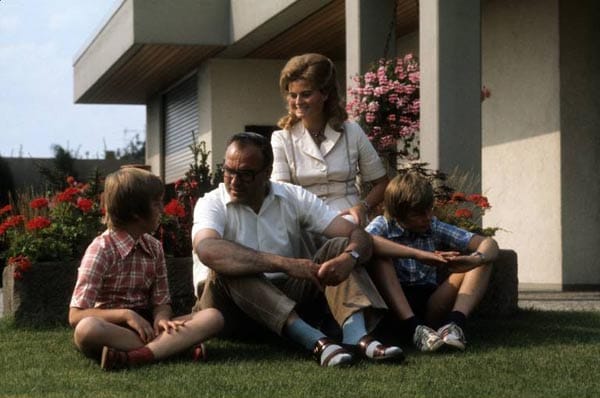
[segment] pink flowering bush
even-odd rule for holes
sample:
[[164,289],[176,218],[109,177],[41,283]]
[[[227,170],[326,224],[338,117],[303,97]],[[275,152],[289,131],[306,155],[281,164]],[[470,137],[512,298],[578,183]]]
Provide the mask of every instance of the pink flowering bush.
[[419,129],[420,102],[419,98],[420,78],[418,62],[410,53],[401,58],[389,59],[380,59],[366,74],[353,77],[355,85],[349,89],[349,100],[347,104],[347,110],[349,114],[365,131],[376,149],[381,155],[392,154],[398,154],[408,160],[419,159],[419,145],[417,133]]

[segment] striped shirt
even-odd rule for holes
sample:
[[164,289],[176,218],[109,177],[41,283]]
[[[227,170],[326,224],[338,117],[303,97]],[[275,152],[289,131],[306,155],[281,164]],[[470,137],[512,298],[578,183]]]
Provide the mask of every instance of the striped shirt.
[[[366,227],[366,231],[373,235],[377,235],[403,245],[431,252],[438,250],[454,250],[462,252],[466,251],[469,243],[474,234],[452,225],[440,221],[434,217],[429,230],[422,234],[409,231],[403,228],[394,220],[388,220],[382,216],[378,216]],[[430,284],[437,285],[437,268],[422,263],[412,258],[394,258],[393,262],[396,269],[396,273],[401,283],[408,285],[417,285]]]
[[106,308],[150,309],[156,306],[170,303],[169,291],[164,253],[160,242],[149,234],[145,234],[136,241],[128,233],[121,231],[107,230],[95,239],[88,247],[82,259],[78,272],[78,277],[71,301],[70,306],[84,309],[91,308]]

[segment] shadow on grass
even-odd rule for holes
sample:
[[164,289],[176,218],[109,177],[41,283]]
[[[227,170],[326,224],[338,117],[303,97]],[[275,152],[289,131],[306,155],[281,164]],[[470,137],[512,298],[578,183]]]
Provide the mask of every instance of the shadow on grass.
[[493,319],[479,318],[471,320],[468,325],[466,332],[470,347],[475,348],[479,351],[499,347],[524,347],[552,345],[567,345],[596,344],[600,339],[600,312],[575,312],[557,311],[519,310],[514,316],[504,319]]

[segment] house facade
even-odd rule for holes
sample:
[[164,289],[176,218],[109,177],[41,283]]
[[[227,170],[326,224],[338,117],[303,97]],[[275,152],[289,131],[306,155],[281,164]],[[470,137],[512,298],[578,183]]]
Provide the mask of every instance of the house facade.
[[[502,227],[496,237],[501,247],[515,250],[519,257],[519,279],[521,288],[578,289],[600,288],[600,203],[600,180],[595,162],[600,158],[600,39],[600,30],[595,27],[600,7],[594,0],[419,0],[123,0],[116,3],[115,10],[77,56],[74,63],[74,101],[78,103],[145,104],[147,112],[146,163],[169,184],[184,175],[192,156],[188,146],[194,137],[207,143],[212,167],[221,162],[229,135],[250,128],[269,129],[286,112],[278,87],[279,71],[290,56],[308,52],[321,52],[335,61],[344,87],[378,58],[411,53],[418,55],[421,71],[421,160],[446,172],[458,168],[480,177],[481,191],[488,196],[493,208],[484,218],[484,225]],[[480,91],[484,84],[492,95],[481,103]]]

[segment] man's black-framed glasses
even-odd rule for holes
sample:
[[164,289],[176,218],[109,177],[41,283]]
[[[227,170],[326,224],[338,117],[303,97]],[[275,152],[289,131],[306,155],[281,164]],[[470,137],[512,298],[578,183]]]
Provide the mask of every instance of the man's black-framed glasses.
[[232,179],[236,177],[241,181],[245,183],[250,183],[254,181],[257,175],[267,168],[263,168],[257,171],[249,170],[239,170],[231,169],[223,165],[222,170],[224,178],[228,179]]

